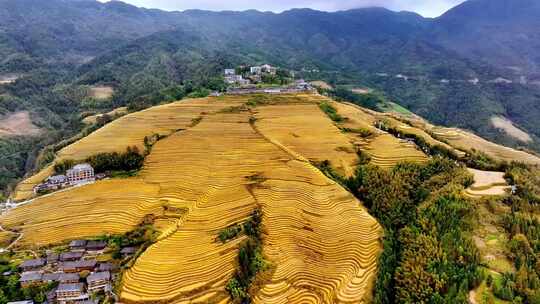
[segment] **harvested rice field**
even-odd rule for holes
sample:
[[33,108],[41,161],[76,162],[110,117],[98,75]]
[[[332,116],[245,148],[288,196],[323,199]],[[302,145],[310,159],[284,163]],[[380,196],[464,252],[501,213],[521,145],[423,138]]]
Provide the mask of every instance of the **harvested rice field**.
[[456,149],[448,144],[438,140],[434,138],[422,129],[402,122],[397,119],[390,117],[386,117],[385,120],[393,127],[402,132],[406,134],[412,134],[424,139],[428,145],[433,146],[440,146],[448,150],[453,152],[456,156],[461,157],[465,157],[466,153],[457,149]]
[[468,151],[475,150],[484,152],[489,156],[497,160],[512,162],[510,161],[518,161],[530,164],[540,165],[540,157],[521,151],[507,147],[502,146],[488,141],[474,134],[463,130],[452,128],[447,128],[433,127],[431,131],[437,137],[447,142],[454,147],[461,150]]
[[[159,132],[170,136],[156,143],[137,177],[102,181],[37,199],[0,217],[0,225],[24,233],[18,246],[43,245],[108,233],[122,233],[131,230],[147,215],[154,215],[160,235],[155,243],[148,248],[123,275],[118,295],[124,303],[231,303],[225,285],[235,272],[239,245],[244,236],[225,243],[217,241],[219,231],[231,225],[245,221],[257,207],[262,211],[263,253],[272,266],[272,271],[252,294],[254,303],[369,303],[381,246],[382,229],[356,198],[317,169],[309,162],[328,159],[346,173],[358,160],[352,143],[315,104],[321,96],[299,96],[280,96],[279,103],[239,111],[227,110],[247,102],[249,97],[212,98],[184,101],[125,116],[62,151],[59,156],[74,155],[81,158],[90,153],[85,149],[121,149],[121,145],[141,144],[144,136]],[[186,210],[176,217],[166,214],[171,210]],[[114,134],[115,140],[108,148],[104,142]],[[200,115],[202,119],[197,125],[191,122]]]
[[371,163],[379,166],[383,168],[390,168],[401,162],[407,161],[421,163],[427,161],[428,157],[413,143],[399,139],[390,134],[377,129],[375,125],[378,119],[388,117],[383,114],[379,118],[379,114],[362,108],[353,104],[332,102],[331,104],[337,109],[339,114],[345,118],[344,122],[340,123],[340,126],[354,130],[362,129],[371,131],[372,135],[365,138],[359,136],[353,132],[346,133],[351,142],[362,151],[368,154],[371,158]]
[[504,178],[504,172],[500,172],[482,171],[474,169],[467,169],[474,177],[474,184],[465,191],[466,195],[472,197],[495,196],[503,195],[507,194],[510,189],[510,187]]
[[[56,161],[67,159],[83,160],[92,155],[105,152],[122,152],[129,146],[137,146],[140,151],[144,151],[144,137],[155,134],[168,135],[188,127],[193,124],[193,120],[201,116],[221,110],[227,107],[238,106],[246,101],[232,97],[215,99],[209,98],[183,101],[155,107],[139,112],[124,116],[110,123],[74,144],[58,151]],[[17,188],[12,197],[16,200],[26,200],[33,196],[33,187],[50,175],[53,168],[49,167],[43,171],[23,181]]]
[[321,111],[316,103],[299,105],[265,106],[257,108],[255,117],[257,118],[256,126],[259,131],[271,140],[287,147],[288,148],[314,162],[320,162],[326,160],[330,160],[334,168],[344,175],[349,176],[353,174],[356,166],[357,156],[353,146],[349,140],[332,122],[329,118],[324,115],[320,115]]
[[427,161],[428,159],[427,155],[420,151],[415,144],[407,141],[398,139],[389,134],[383,134],[378,136],[359,142],[360,148],[371,157],[371,163],[384,168],[390,168],[401,162],[409,161],[408,162],[422,163]]

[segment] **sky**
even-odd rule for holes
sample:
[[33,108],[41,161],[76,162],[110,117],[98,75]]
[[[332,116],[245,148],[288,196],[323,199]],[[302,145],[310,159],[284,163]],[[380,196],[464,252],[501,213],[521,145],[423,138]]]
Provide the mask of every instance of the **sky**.
[[[213,10],[217,11],[224,10],[240,10],[255,9],[263,11],[270,11],[279,12],[293,8],[309,8],[326,11],[333,11],[374,6],[384,7],[396,11],[400,11],[404,10],[416,12],[425,17],[435,17],[439,16],[449,9],[465,1],[463,0],[271,0],[273,1],[265,0],[121,0],[140,7],[153,8],[157,8],[165,10],[179,10],[194,9]],[[108,0],[100,0],[104,2]]]

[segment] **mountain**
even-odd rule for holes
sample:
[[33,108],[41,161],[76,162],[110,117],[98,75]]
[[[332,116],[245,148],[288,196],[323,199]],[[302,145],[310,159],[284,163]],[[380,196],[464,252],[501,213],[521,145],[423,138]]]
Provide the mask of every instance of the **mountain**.
[[490,1],[482,0],[470,0],[450,10],[435,20],[431,33],[432,37],[440,44],[465,56],[489,63],[519,75],[537,75],[540,71],[540,57],[537,51],[540,47],[540,20],[539,16],[540,10],[540,2],[533,0],[517,0],[513,1],[497,0]]
[[[72,1],[64,0],[0,0],[0,73],[24,76],[14,83],[0,86],[0,103],[7,113],[27,110],[37,126],[54,134],[35,149],[72,135],[81,129],[80,114],[84,112],[106,111],[118,106],[133,104],[137,107],[179,98],[204,87],[214,89],[222,88],[218,78],[223,68],[244,64],[270,63],[299,71],[317,69],[320,73],[299,73],[308,80],[322,79],[338,86],[367,86],[385,94],[388,98],[437,124],[465,128],[503,144],[540,151],[540,129],[536,126],[540,113],[540,86],[534,83],[537,58],[539,9],[535,1],[485,0],[471,0],[451,10],[439,18],[429,19],[411,12],[395,12],[382,8],[369,8],[329,13],[306,9],[295,9],[278,14],[251,10],[242,12],[212,12],[196,10],[173,12],[138,8],[118,1],[103,3],[91,0]],[[111,102],[94,103],[82,93],[91,85],[110,85],[116,89]],[[18,175],[31,167],[33,153],[20,155]],[[503,117],[511,131],[494,126],[493,118]],[[527,133],[531,140],[524,141],[511,135],[516,128]]]

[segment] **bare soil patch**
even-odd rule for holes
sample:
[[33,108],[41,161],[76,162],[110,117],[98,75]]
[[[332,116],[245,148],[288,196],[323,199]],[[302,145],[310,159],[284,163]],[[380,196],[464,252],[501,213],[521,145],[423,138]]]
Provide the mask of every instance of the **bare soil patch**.
[[322,89],[332,89],[332,86],[327,83],[323,81],[312,81],[311,84],[312,85],[316,87],[318,87]]
[[89,92],[90,96],[96,99],[107,99],[113,96],[114,91],[113,87],[109,86],[93,86],[95,87],[91,87]]
[[484,196],[489,196],[506,195],[509,186],[504,178],[504,173],[500,172],[484,171],[472,169],[469,168],[468,171],[473,174],[475,183],[471,187],[466,190],[466,193],[471,196],[477,197]]
[[370,89],[360,88],[356,88],[352,89],[352,92],[359,94],[368,94],[372,91]]
[[41,129],[33,124],[30,117],[29,112],[25,111],[21,111],[4,116],[0,116],[0,137],[15,136],[21,136],[19,135],[30,136],[37,135],[41,133]]
[[518,128],[513,124],[513,122],[504,117],[498,116],[491,117],[491,122],[494,127],[503,131],[508,135],[514,138],[523,142],[531,142],[532,140],[529,134]]
[[12,83],[16,81],[19,77],[18,75],[0,75],[0,85]]

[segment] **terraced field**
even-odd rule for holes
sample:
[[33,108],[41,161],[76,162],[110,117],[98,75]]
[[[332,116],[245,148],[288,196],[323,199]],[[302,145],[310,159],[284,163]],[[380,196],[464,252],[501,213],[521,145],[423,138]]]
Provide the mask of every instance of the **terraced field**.
[[413,143],[398,139],[392,135],[378,129],[374,126],[378,120],[390,118],[387,115],[367,110],[352,104],[332,102],[332,104],[338,111],[340,115],[347,119],[339,125],[343,127],[351,129],[363,129],[371,131],[372,135],[366,138],[362,138],[354,133],[349,133],[348,136],[351,141],[364,152],[368,154],[371,158],[371,163],[384,168],[390,168],[403,161],[419,162],[419,163],[427,161],[428,157]]
[[[280,96],[278,104],[260,106],[248,111],[226,110],[246,102],[250,97],[209,98],[176,103],[125,116],[61,152],[59,158],[69,155],[84,157],[89,149],[99,150],[114,133],[116,140],[109,151],[122,145],[140,144],[145,135],[160,132],[171,135],[156,144],[147,158],[142,172],[135,178],[103,181],[35,200],[0,217],[0,225],[25,233],[20,245],[40,245],[107,233],[121,233],[131,230],[147,215],[152,214],[160,219],[157,225],[161,233],[158,241],[147,249],[124,275],[119,294],[123,303],[209,303],[230,303],[225,285],[235,271],[239,244],[244,237],[223,244],[215,240],[219,231],[229,225],[245,221],[256,207],[262,209],[263,247],[265,257],[274,267],[259,289],[252,290],[254,303],[356,303],[369,302],[380,246],[381,228],[353,196],[321,173],[307,161],[329,159],[346,171],[357,161],[353,145],[315,104],[321,96]],[[187,210],[179,216],[168,216],[166,209]],[[199,124],[192,124],[192,120],[203,113]]]
[[317,104],[305,104],[301,105],[285,105],[265,106],[257,108],[256,116],[257,120],[256,126],[260,132],[274,141],[276,141],[314,162],[320,162],[326,160],[332,160],[332,165],[341,173],[348,176],[352,175],[356,167],[357,157],[356,153],[348,138],[334,125],[330,119],[323,115],[320,115],[321,111]]
[[466,153],[453,147],[450,145],[434,138],[422,129],[402,122],[394,118],[390,117],[385,117],[385,121],[389,123],[393,127],[402,132],[406,134],[412,134],[424,139],[428,145],[433,146],[440,146],[448,150],[453,152],[456,156],[461,157],[465,157]]
[[493,196],[504,195],[510,190],[510,187],[504,178],[504,172],[499,172],[483,171],[472,169],[467,169],[474,177],[474,184],[465,191],[466,195],[473,197]]
[[389,134],[382,134],[372,139],[368,139],[365,141],[360,143],[361,148],[372,158],[370,162],[383,168],[390,168],[396,165],[397,163],[405,161],[421,163],[428,160],[427,156],[417,148],[415,144],[402,140],[397,139]]
[[495,159],[505,161],[518,161],[533,164],[540,165],[540,158],[534,155],[525,152],[495,144],[469,132],[458,129],[450,128],[433,127],[431,131],[438,137],[444,140],[454,147],[463,150],[469,151],[474,149],[485,153]]
[[[58,152],[56,162],[65,159],[72,159],[81,160],[98,153],[105,152],[122,152],[129,146],[137,146],[142,152],[144,148],[144,137],[154,134],[167,135],[190,126],[197,117],[218,111],[226,107],[237,106],[245,102],[245,100],[231,97],[217,99],[209,98],[178,102],[156,107],[122,117],[114,121],[74,144],[67,147]],[[17,188],[13,196],[14,200],[26,200],[33,196],[33,187],[49,175],[52,169],[48,167],[47,172],[41,172],[23,181]]]

